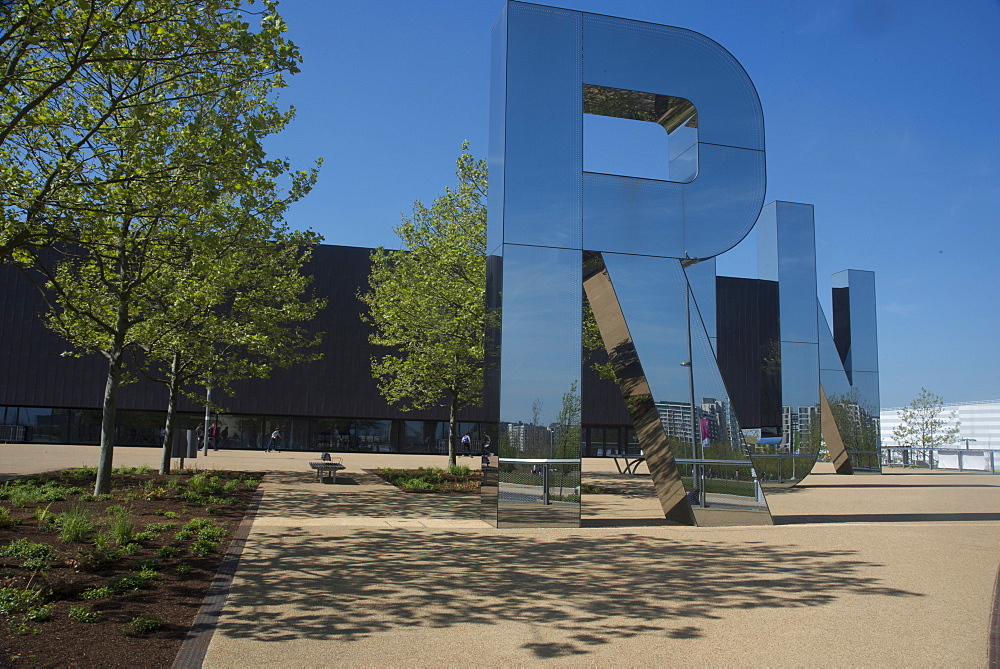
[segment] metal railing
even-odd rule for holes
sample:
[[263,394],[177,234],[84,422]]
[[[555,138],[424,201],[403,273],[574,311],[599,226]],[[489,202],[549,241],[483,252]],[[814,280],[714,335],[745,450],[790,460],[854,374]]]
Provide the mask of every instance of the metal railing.
[[[542,477],[541,486],[541,503],[545,505],[551,504],[550,493],[550,471],[549,467],[553,465],[574,465],[580,468],[581,462],[579,458],[568,459],[546,458],[504,458],[498,458],[499,466],[506,465],[532,465],[533,474],[536,473]],[[573,488],[576,495],[580,495],[580,489],[579,484]]]
[[25,426],[19,425],[0,425],[0,443],[20,443],[24,442],[26,429]]
[[1000,449],[930,448],[919,448],[882,446],[882,466],[938,470],[976,471],[997,474],[997,464],[1000,464]]

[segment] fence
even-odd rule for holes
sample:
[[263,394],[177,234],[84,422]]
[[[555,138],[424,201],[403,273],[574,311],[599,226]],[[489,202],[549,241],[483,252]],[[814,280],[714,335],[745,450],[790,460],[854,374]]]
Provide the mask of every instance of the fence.
[[981,471],[997,473],[997,464],[1000,464],[1000,449],[923,448],[909,448],[882,446],[882,466],[965,471]]

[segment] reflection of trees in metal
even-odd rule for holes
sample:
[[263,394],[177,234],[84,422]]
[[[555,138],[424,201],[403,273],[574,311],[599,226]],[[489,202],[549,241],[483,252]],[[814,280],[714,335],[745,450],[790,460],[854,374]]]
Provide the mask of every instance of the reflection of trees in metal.
[[645,457],[662,508],[667,519],[690,525],[695,524],[693,512],[687,497],[669,440],[663,428],[623,314],[601,254],[596,252],[584,252],[583,288],[591,306],[603,341]]
[[583,113],[656,123],[662,126],[669,133],[682,126],[698,128],[697,111],[692,103],[685,98],[593,85],[584,83],[583,88]]
[[554,431],[553,440],[556,458],[568,458],[579,457],[581,451],[582,431],[581,425],[582,399],[578,390],[580,385],[574,380],[571,384],[570,390],[563,394],[561,408]]
[[853,388],[845,393],[828,397],[821,387],[821,397],[824,407],[822,436],[830,453],[831,459],[838,473],[849,474],[855,469],[880,469],[879,451],[880,439],[880,428],[879,419],[865,403],[859,389]]

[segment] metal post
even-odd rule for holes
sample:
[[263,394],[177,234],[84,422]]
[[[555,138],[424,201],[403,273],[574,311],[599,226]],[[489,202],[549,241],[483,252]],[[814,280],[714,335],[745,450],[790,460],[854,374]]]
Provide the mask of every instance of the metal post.
[[203,453],[206,457],[208,455],[209,433],[210,413],[211,393],[211,382],[209,378],[206,382],[206,400],[204,420],[203,445]]
[[543,491],[542,500],[544,505],[550,504],[549,495],[549,466],[547,463],[542,465],[543,483]]
[[[694,379],[693,370],[693,351],[691,331],[690,290],[685,279],[685,303],[686,325],[688,359],[686,364],[689,372],[689,392],[691,412],[691,429],[692,453],[697,460],[704,460],[704,449],[700,437],[700,426],[696,412]],[[699,490],[698,502],[700,507],[707,507],[704,480],[704,465],[699,462],[693,468],[692,484]]]

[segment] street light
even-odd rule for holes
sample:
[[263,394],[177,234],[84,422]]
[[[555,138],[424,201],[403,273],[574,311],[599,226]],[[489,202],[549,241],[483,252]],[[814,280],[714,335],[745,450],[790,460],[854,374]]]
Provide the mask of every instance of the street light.
[[969,443],[971,442],[975,442],[978,440],[974,438],[963,438],[965,439],[960,439],[960,440],[965,442],[965,447],[967,451],[969,448]]

